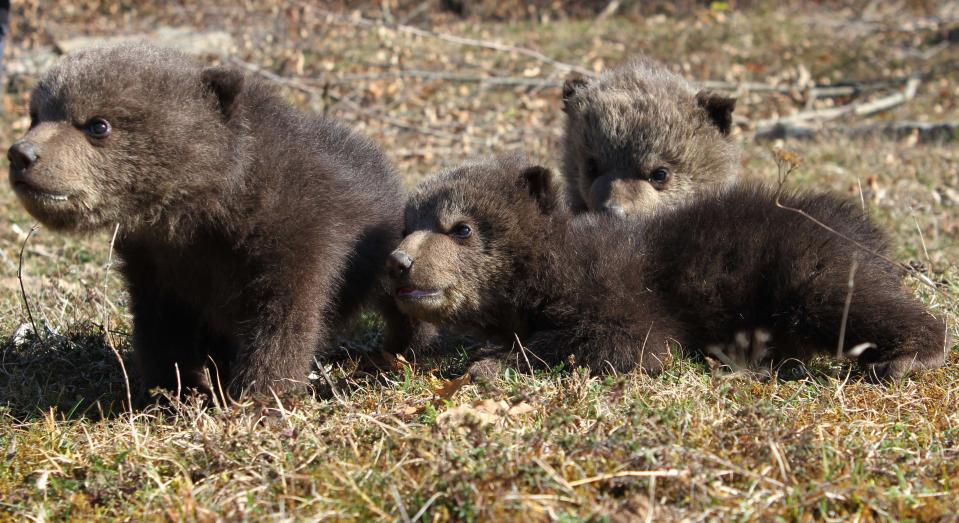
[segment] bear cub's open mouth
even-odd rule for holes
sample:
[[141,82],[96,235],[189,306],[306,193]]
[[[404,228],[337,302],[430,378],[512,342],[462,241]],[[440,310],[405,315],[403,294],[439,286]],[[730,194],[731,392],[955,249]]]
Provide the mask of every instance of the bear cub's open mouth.
[[19,180],[13,183],[13,188],[17,193],[33,200],[52,202],[64,202],[69,199],[69,195],[51,192],[39,188],[25,181]]
[[403,299],[416,300],[434,298],[440,296],[440,290],[435,290],[423,289],[410,286],[404,286],[398,288],[396,291],[396,298]]

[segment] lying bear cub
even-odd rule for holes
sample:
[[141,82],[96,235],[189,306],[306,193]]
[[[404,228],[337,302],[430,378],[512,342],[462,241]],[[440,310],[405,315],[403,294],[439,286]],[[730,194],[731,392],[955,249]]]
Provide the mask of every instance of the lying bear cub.
[[233,391],[287,388],[305,380],[317,349],[328,346],[332,332],[366,303],[378,304],[387,321],[391,351],[406,350],[412,330],[380,283],[385,261],[401,236],[404,195],[391,163],[370,139],[324,117],[297,112],[267,85],[229,67],[203,67],[177,51],[134,44],[75,52],[45,74],[31,95],[29,132],[9,149],[11,185],[28,212],[52,229],[83,232],[119,227],[116,244],[130,296],[133,319],[133,342],[147,388],[194,389],[209,393],[220,383]]
[[[678,208],[640,221],[621,220],[607,214],[572,216],[562,203],[561,188],[549,170],[514,157],[469,165],[429,178],[417,188],[406,208],[406,235],[388,262],[396,301],[404,312],[428,322],[466,326],[509,347],[518,341],[524,349],[513,351],[513,364],[552,365],[572,359],[596,372],[643,370],[654,374],[662,370],[672,343],[703,352],[749,343],[750,364],[765,365],[820,353],[836,353],[840,338],[851,270],[855,263],[854,286],[842,341],[843,352],[858,359],[874,379],[899,377],[916,370],[943,365],[945,324],[919,304],[901,282],[895,266],[798,214],[775,206],[775,191],[748,183],[707,193]],[[883,251],[883,235],[854,204],[823,194],[782,194],[782,204],[803,210],[872,251]]]

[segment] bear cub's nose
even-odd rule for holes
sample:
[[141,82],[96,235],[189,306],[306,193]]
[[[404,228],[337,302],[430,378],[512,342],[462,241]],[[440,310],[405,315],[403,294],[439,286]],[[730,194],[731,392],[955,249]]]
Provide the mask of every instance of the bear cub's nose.
[[413,264],[413,259],[403,251],[397,250],[392,252],[387,261],[387,267],[391,276],[395,278],[402,276],[407,273]]
[[8,151],[8,159],[11,165],[17,169],[22,170],[26,169],[33,165],[38,160],[38,155],[35,148],[30,142],[22,141],[18,141],[11,146]]

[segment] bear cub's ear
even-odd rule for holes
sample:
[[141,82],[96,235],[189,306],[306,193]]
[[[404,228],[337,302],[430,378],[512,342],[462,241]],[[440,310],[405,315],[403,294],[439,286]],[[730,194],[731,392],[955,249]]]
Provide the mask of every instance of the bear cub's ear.
[[553,211],[560,203],[560,191],[554,173],[548,168],[539,165],[525,168],[521,173],[521,178],[528,190],[530,194],[539,206],[543,213],[547,214]]
[[711,91],[701,91],[696,94],[696,100],[700,107],[704,109],[712,122],[720,131],[724,136],[730,133],[732,125],[732,113],[736,104],[736,98],[727,97]]
[[235,68],[222,67],[209,67],[204,69],[201,73],[201,80],[210,90],[216,97],[221,111],[225,118],[232,116],[236,106],[236,101],[243,88],[245,76],[243,72]]
[[589,79],[583,75],[577,72],[571,72],[563,84],[563,91],[562,95],[564,112],[570,112],[572,100],[578,91],[588,86]]

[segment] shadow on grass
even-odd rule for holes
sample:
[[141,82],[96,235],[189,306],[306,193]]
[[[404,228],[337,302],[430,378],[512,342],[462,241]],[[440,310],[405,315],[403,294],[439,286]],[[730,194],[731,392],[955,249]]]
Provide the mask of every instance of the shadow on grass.
[[[127,385],[117,356],[108,344],[101,326],[89,322],[72,326],[62,334],[47,333],[41,338],[32,333],[5,335],[0,346],[0,416],[7,415],[18,421],[29,421],[48,416],[52,409],[55,419],[99,419],[112,417],[127,411]],[[373,321],[367,321],[337,341],[335,348],[321,352],[320,363],[339,366],[337,383],[342,386],[344,373],[357,386],[368,387],[382,385],[384,377],[401,378],[402,370],[385,365],[378,369],[367,364],[377,361],[382,334],[381,326]],[[134,411],[139,411],[155,402],[156,398],[140,392],[140,384],[136,361],[127,336],[114,334],[114,339],[129,377]],[[462,373],[466,366],[457,358],[447,359],[445,353],[429,368],[442,370],[441,374],[453,374]],[[325,400],[334,396],[326,379],[317,379],[311,383],[315,397]]]
[[[65,334],[47,333],[42,339],[31,333],[7,337],[0,349],[0,412],[22,421],[32,420],[47,415],[52,410],[56,419],[97,419],[114,416],[127,410],[127,387],[119,361],[107,342],[101,327],[90,324],[72,326]],[[137,393],[139,386],[136,365],[126,337],[113,335],[130,378],[134,405],[138,402]]]

